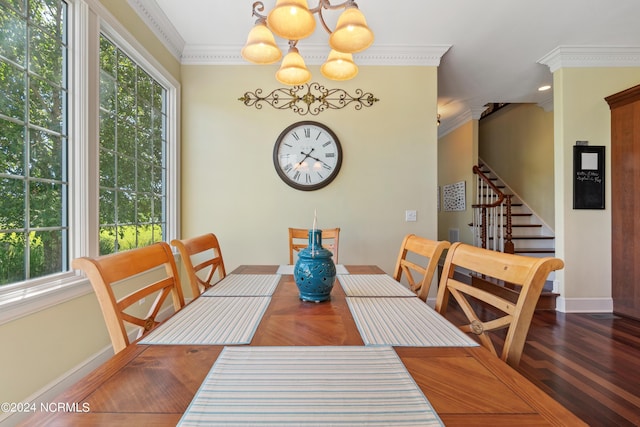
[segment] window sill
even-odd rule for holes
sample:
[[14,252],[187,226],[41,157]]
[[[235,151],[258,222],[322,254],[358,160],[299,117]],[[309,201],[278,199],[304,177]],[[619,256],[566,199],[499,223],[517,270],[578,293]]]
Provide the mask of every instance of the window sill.
[[56,278],[55,277],[41,283],[29,286],[18,286],[5,289],[0,288],[0,325],[35,313],[42,310],[87,294],[93,292],[92,288],[88,280],[83,276],[72,274],[68,274],[64,276]]

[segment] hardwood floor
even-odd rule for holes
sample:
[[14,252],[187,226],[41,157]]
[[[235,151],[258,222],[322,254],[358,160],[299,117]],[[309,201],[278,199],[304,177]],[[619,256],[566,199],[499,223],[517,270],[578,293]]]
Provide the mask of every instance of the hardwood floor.
[[[518,371],[544,391],[591,426],[596,427],[601,426],[605,427],[640,426],[640,321],[608,314],[568,314],[551,311],[536,311],[530,328]],[[460,312],[451,316],[463,316]]]
[[535,315],[529,332],[522,359],[518,370],[547,393],[592,426],[640,426],[640,322],[608,314],[568,314],[551,311],[538,311]]
[[[535,312],[518,369],[524,376],[591,426],[640,426],[640,321],[611,314],[595,313],[591,314],[561,313],[552,310]],[[465,318],[457,304],[451,301],[446,317],[456,323]],[[482,317],[492,317],[490,310],[481,310],[477,313]],[[500,336],[494,342],[501,348]]]

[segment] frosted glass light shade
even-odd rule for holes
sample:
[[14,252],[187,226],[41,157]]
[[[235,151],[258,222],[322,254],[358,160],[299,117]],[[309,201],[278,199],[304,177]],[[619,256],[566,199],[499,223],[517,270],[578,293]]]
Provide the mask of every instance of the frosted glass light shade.
[[353,59],[352,54],[339,52],[332,49],[326,61],[321,67],[321,73],[329,79],[339,81],[349,80],[358,74],[358,68]]
[[338,19],[335,31],[331,35],[329,39],[329,44],[331,48],[341,52],[350,53],[354,53],[362,51],[369,47],[373,43],[374,37],[373,33],[368,27],[364,16],[356,7],[352,7],[345,10]]
[[282,54],[275,42],[274,36],[264,23],[259,23],[253,27],[248,36],[247,41],[241,52],[242,57],[247,61],[258,64],[271,64],[281,60]]
[[278,36],[288,40],[299,40],[308,37],[314,32],[316,24],[315,18],[309,10],[307,0],[277,0],[275,8],[267,15],[267,26]]
[[281,67],[276,73],[276,79],[280,82],[287,85],[300,85],[308,82],[311,78],[311,72],[307,69],[303,59],[296,48],[290,48],[289,52],[283,59]]

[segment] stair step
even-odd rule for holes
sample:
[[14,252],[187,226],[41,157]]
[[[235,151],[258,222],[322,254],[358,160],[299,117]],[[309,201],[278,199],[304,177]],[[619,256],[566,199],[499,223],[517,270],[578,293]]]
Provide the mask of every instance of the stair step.
[[[524,218],[526,217],[529,218],[533,217],[533,214],[531,213],[513,213],[512,212],[511,217],[515,217]],[[506,214],[504,213],[500,213],[496,215],[499,217],[506,217]],[[471,225],[473,224],[468,224]]]
[[552,236],[534,235],[530,236],[512,236],[512,240],[524,239],[533,240],[552,240],[556,237]]
[[[524,228],[528,227],[535,228],[542,228],[542,225],[540,224],[512,224],[512,228]],[[504,224],[500,224],[497,226],[504,227],[506,226]],[[475,225],[472,223],[467,224],[472,227]]]
[[553,248],[515,248],[515,253],[520,253],[518,254],[525,253],[546,253],[555,254],[555,249]]
[[[492,193],[490,194],[482,194],[481,197],[490,198],[498,198],[498,195],[496,193]],[[505,193],[504,196],[510,196],[514,197],[514,195],[513,194],[509,194]]]
[[556,300],[559,295],[558,293],[543,291],[540,296],[538,301],[536,305],[536,310],[547,310],[556,311]]
[[[514,240],[552,240],[556,237],[553,236],[535,235],[532,235],[528,236],[512,236],[511,239]],[[493,237],[488,237],[489,241],[493,239]]]
[[[522,207],[523,205],[523,203],[512,203],[511,206],[514,207]],[[473,203],[472,208],[478,208],[482,207],[482,204],[474,204]]]

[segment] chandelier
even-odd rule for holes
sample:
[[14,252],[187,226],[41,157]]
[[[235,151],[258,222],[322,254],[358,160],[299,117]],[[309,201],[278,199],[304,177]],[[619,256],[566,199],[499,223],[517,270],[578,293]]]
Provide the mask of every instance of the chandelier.
[[[373,33],[368,27],[365,19],[354,0],[349,0],[333,6],[329,0],[320,0],[315,8],[309,9],[307,0],[277,0],[276,5],[267,15],[263,15],[264,5],[261,1],[254,2],[252,15],[257,17],[255,25],[250,32],[246,43],[241,52],[243,59],[258,64],[272,64],[282,59],[282,53],[275,42],[274,34],[289,41],[289,50],[276,74],[276,79],[285,85],[302,85],[311,80],[311,74],[297,48],[298,41],[312,35],[317,24],[313,14],[318,14],[319,21],[330,36],[328,42],[331,49],[325,62],[321,67],[321,73],[328,79],[341,81],[351,79],[357,75],[359,69],[353,60],[352,54],[366,50],[372,43],[374,38]],[[339,17],[334,31],[330,30],[323,17],[323,10],[337,10],[344,9]]]

